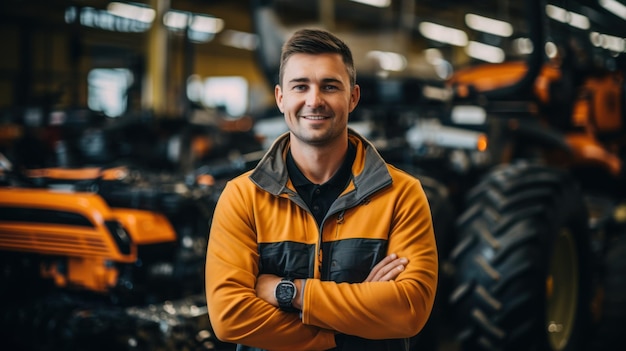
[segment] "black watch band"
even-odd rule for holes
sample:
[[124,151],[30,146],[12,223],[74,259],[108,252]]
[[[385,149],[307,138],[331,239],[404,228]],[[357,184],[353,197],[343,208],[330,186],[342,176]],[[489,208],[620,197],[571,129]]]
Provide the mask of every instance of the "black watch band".
[[275,297],[281,310],[289,312],[293,312],[297,311],[293,306],[293,300],[297,293],[297,289],[293,278],[283,278],[278,284],[275,289]]

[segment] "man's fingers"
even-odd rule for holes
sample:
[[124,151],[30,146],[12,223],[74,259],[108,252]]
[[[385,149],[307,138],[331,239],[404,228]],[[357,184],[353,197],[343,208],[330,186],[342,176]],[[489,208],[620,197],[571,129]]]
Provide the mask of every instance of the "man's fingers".
[[388,271],[380,280],[381,281],[388,281],[393,280],[403,271],[405,267],[404,264],[401,264],[396,266],[389,270]]
[[408,261],[406,258],[398,258],[396,254],[390,254],[378,263],[372,270],[365,281],[367,282],[372,281],[386,281],[395,279],[404,269]]
[[377,272],[383,269],[388,265],[392,263],[393,261],[397,259],[397,255],[394,253],[391,254],[387,256],[376,265],[372,270],[372,272],[376,271]]
[[386,281],[394,279],[403,271],[407,262],[406,258],[399,258],[401,259],[396,259],[391,262],[381,269],[380,273],[381,273],[380,277],[376,280],[381,281]]
[[385,274],[384,272],[381,272],[386,266],[387,265],[397,258],[397,254],[393,253],[387,256],[377,264],[375,265],[368,276],[365,281],[367,282],[372,281],[377,281],[379,277]]

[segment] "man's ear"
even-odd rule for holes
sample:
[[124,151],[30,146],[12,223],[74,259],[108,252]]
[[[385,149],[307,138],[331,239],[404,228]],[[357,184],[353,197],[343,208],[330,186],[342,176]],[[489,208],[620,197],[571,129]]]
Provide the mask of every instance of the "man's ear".
[[282,89],[278,83],[275,87],[275,97],[276,103],[282,114],[283,111],[283,96]]
[[356,107],[360,99],[360,87],[359,85],[355,85],[353,89],[352,87],[350,99],[350,107],[349,111],[352,112]]

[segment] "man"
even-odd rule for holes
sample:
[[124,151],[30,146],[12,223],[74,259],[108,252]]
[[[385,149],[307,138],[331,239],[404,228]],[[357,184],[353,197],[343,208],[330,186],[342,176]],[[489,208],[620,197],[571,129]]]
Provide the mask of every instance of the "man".
[[306,29],[296,32],[283,46],[278,86],[274,87],[276,100],[290,131],[277,139],[255,169],[230,181],[219,199],[210,231],[206,267],[206,290],[210,321],[219,340],[238,344],[238,350],[408,350],[408,337],[416,335],[427,321],[434,301],[438,272],[436,247],[428,202],[418,180],[387,164],[370,143],[347,126],[348,116],[358,104],[360,93],[350,49],[339,39],[327,31]]

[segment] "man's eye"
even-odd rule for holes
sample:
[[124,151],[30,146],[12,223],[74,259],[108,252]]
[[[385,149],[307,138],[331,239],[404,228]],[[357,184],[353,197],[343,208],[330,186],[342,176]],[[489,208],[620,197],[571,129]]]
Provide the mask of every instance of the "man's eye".
[[333,85],[326,85],[328,86],[324,86],[324,90],[331,91],[339,90],[337,89],[339,88]]
[[295,87],[294,85],[292,89],[297,91],[301,91],[306,90],[307,86],[305,85],[296,85]]

